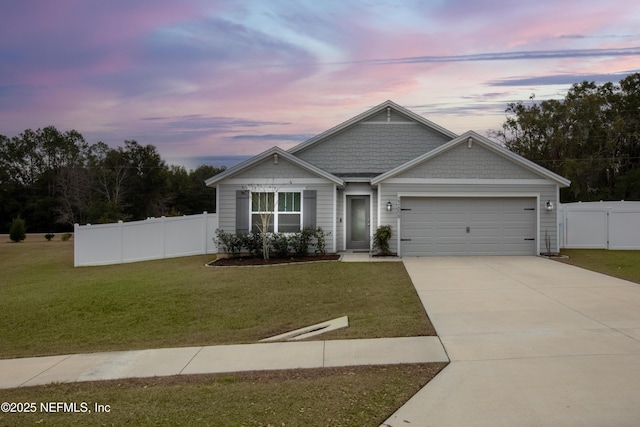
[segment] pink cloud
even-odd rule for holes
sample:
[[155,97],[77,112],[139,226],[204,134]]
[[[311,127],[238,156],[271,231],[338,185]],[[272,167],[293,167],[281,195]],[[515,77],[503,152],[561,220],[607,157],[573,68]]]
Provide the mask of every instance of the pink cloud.
[[[578,1],[560,2],[446,1],[439,6],[411,4],[379,5],[358,2],[281,4],[220,1],[125,1],[93,2],[65,0],[53,2],[27,1],[14,2],[0,20],[0,53],[3,66],[0,70],[0,109],[4,131],[12,133],[53,124],[63,129],[72,128],[115,144],[132,137],[143,143],[158,144],[162,154],[254,154],[274,144],[287,148],[295,143],[287,136],[319,133],[389,98],[403,105],[435,105],[441,108],[421,108],[436,122],[457,131],[500,126],[501,117],[498,105],[547,90],[547,86],[503,87],[501,94],[491,97],[491,107],[482,104],[491,81],[578,72],[607,73],[640,68],[638,56],[559,58],[479,61],[374,64],[363,60],[494,53],[520,51],[635,46],[637,38],[601,37],[606,34],[635,33],[639,7],[615,0],[604,3]],[[168,127],[166,123],[143,118],[189,116],[250,118],[263,122],[250,129],[239,126],[221,129]],[[475,104],[479,110],[457,108]],[[625,14],[618,12],[625,3]]]

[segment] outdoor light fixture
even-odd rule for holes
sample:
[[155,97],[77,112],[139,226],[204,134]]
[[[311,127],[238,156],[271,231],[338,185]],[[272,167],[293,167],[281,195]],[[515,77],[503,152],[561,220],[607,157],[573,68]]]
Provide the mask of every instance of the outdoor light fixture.
[[386,210],[387,212],[391,212],[393,208],[392,204],[389,199],[386,205]]
[[549,211],[553,211],[554,207],[553,203],[549,200],[546,203],[546,210]]

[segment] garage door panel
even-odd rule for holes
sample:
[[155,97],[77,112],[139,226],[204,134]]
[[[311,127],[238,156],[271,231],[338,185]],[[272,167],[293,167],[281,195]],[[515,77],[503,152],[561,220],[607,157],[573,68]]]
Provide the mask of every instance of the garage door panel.
[[530,239],[535,237],[536,199],[532,198],[404,198],[402,202],[401,227],[402,251],[404,256],[437,255],[534,255],[535,241]]
[[451,242],[447,242],[449,243],[444,243],[436,245],[435,251],[439,254],[444,256],[453,255],[458,255],[465,249],[466,245],[463,241],[458,244]]
[[497,211],[487,211],[485,212],[471,212],[469,215],[469,220],[473,222],[492,222],[497,221],[495,220],[501,216],[501,212]]
[[441,212],[434,216],[431,220],[435,220],[442,224],[458,224],[463,221],[467,220],[467,215],[459,212],[447,211],[449,212]]
[[461,227],[447,226],[439,227],[434,229],[434,237],[439,238],[449,238],[454,239],[455,237],[464,239],[466,236],[466,230],[459,228]]
[[502,231],[498,228],[494,227],[479,227],[477,226],[470,230],[469,237],[471,239],[479,239],[494,238],[502,235]]
[[421,227],[418,223],[409,227],[403,229],[402,237],[409,236],[415,239],[428,238],[434,238],[436,231],[435,227]]

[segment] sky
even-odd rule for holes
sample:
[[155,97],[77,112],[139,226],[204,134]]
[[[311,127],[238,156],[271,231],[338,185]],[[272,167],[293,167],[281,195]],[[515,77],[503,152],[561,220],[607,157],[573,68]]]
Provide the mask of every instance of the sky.
[[389,99],[458,134],[473,130],[484,135],[503,124],[508,103],[522,100],[562,98],[573,83],[584,81],[617,82],[640,69],[640,3],[627,0],[540,0],[534,1],[464,0],[180,0],[4,0],[0,5],[0,134],[13,138],[25,130],[53,126],[62,131],[76,129],[91,144],[102,141],[115,148],[132,139],[144,145],[153,144],[166,162],[193,168],[201,164],[231,165],[244,156],[255,155],[275,145],[287,149]]

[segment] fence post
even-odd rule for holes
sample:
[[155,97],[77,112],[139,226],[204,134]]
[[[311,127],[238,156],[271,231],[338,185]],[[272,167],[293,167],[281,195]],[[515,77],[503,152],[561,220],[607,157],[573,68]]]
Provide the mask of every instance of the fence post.
[[611,225],[610,216],[610,210],[611,209],[607,208],[606,217],[606,227],[607,231],[606,242],[606,249],[609,250],[610,248]]
[[120,263],[123,263],[124,257],[123,226],[123,222],[122,220],[118,220],[118,225],[119,231],[118,236],[119,234],[119,253]]
[[164,215],[159,219],[161,219],[162,229],[162,238],[163,236],[162,245],[163,250],[162,255],[162,259],[166,259],[167,234],[166,227],[166,219]]
[[79,225],[78,223],[74,223],[74,236],[73,240],[74,250],[74,267],[78,266],[79,243]]
[[203,211],[202,217],[203,223],[203,244],[202,253],[207,255],[208,251],[207,249],[208,245],[208,213],[207,211]]

